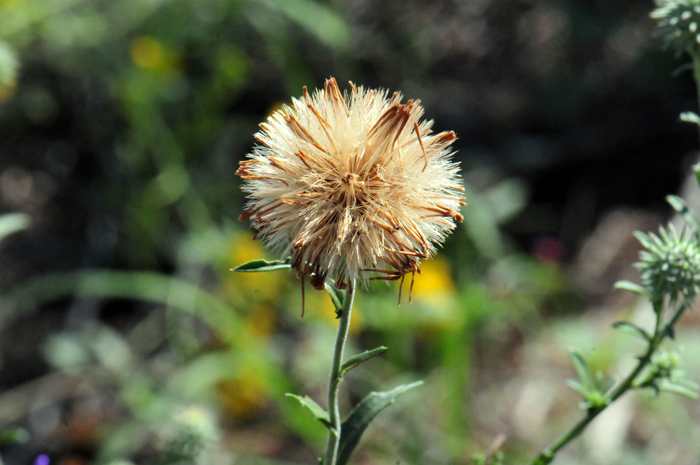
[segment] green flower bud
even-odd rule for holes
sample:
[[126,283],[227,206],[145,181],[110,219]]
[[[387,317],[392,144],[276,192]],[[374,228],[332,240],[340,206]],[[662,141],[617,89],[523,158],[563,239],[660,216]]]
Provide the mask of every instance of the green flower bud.
[[692,55],[696,55],[700,50],[700,0],[657,0],[658,7],[649,15],[658,21],[658,35],[662,37],[666,46],[675,49],[679,54],[686,51]]
[[641,261],[635,265],[640,271],[641,282],[649,291],[652,301],[659,301],[668,296],[669,303],[675,303],[680,296],[686,304],[690,303],[695,296],[700,293],[700,249],[692,234],[678,234],[673,226],[669,224],[669,229],[660,228],[660,237],[652,233],[646,234],[637,232],[635,235],[645,248],[640,254]]

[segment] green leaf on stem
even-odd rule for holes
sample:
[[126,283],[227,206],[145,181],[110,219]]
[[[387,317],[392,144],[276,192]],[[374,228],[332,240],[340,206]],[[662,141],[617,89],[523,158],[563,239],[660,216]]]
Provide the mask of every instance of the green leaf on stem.
[[395,402],[398,397],[410,389],[423,384],[423,380],[409,384],[399,386],[390,391],[382,392],[372,392],[361,401],[352,411],[346,420],[342,423],[336,465],[346,465],[354,449],[358,444],[362,434],[369,424],[376,416],[379,412]]
[[338,377],[341,378],[350,370],[354,368],[364,362],[376,356],[382,355],[384,353],[389,349],[386,347],[382,346],[371,350],[369,350],[351,357],[341,366],[340,371]]
[[345,297],[345,291],[342,290],[335,287],[334,282],[329,282],[327,281],[324,285],[326,291],[329,295],[331,299],[336,310],[336,314],[339,319],[342,312],[343,304]]
[[637,294],[645,298],[649,298],[649,294],[645,288],[635,283],[628,281],[622,280],[624,281],[619,281],[614,284],[614,289],[622,290],[626,290]]
[[570,347],[569,352],[573,364],[578,376],[581,381],[581,386],[586,390],[591,390],[594,386],[593,382],[593,378],[583,357],[576,349]]
[[685,220],[696,232],[700,231],[700,222],[694,212],[689,209],[685,201],[681,198],[677,196],[673,195],[668,195],[666,198],[667,202],[679,213],[683,216]]
[[231,269],[231,271],[242,272],[262,272],[273,271],[283,269],[289,269],[291,266],[291,257],[288,257],[284,260],[278,260],[268,261],[264,259],[257,259],[243,264]]
[[300,396],[286,392],[285,396],[293,398],[297,400],[301,405],[309,410],[314,416],[317,419],[327,427],[327,428],[332,429],[328,412],[327,412],[311,398],[307,396]]
[[676,380],[663,380],[658,385],[658,390],[675,393],[695,400],[700,399],[700,393],[698,384],[686,379],[680,379]]
[[629,322],[623,321],[618,321],[613,324],[612,327],[617,330],[626,334],[636,337],[640,338],[646,342],[648,342],[652,339],[651,335],[641,328]]

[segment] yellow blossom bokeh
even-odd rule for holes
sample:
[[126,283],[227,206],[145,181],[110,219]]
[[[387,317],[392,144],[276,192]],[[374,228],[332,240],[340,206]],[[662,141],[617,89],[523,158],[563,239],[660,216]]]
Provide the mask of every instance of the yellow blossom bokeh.
[[131,47],[131,58],[135,65],[142,69],[165,73],[175,72],[179,70],[181,60],[178,54],[166,48],[164,44],[154,37],[146,36],[140,36],[133,40]]

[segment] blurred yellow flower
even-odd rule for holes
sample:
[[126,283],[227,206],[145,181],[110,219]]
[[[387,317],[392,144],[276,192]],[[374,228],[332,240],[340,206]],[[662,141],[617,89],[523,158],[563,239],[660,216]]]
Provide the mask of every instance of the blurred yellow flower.
[[171,72],[176,71],[179,67],[179,59],[178,55],[171,51],[167,50],[163,44],[155,38],[147,36],[141,36],[133,40],[131,47],[131,57],[133,62],[140,68],[148,70],[163,72]]
[[249,421],[255,418],[267,404],[267,396],[268,388],[266,378],[262,372],[253,368],[242,370],[235,378],[226,379],[219,382],[217,388],[220,395],[223,409],[226,415],[240,421]]
[[414,288],[413,297],[416,301],[437,296],[454,295],[456,291],[451,276],[451,269],[448,261],[440,256],[423,263],[421,267],[422,275],[421,279],[417,281]]
[[[338,325],[338,321],[335,308],[329,296],[325,293],[312,293],[307,296],[306,309],[306,314],[309,318],[314,319],[323,320],[336,326]],[[359,333],[363,326],[363,318],[361,308],[356,301],[352,310],[352,318],[350,323],[349,332],[352,336]]]
[[247,332],[255,336],[262,337],[264,338],[274,332],[276,323],[276,317],[273,308],[265,304],[252,307],[245,321],[246,328]]
[[13,81],[8,84],[0,84],[0,102],[5,102],[11,100],[14,95],[15,95],[17,87],[16,81]]

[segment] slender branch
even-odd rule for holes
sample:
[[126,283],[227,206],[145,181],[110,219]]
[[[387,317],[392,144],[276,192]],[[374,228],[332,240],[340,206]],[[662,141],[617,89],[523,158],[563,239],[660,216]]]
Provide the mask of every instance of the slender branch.
[[338,391],[340,380],[339,373],[342,361],[345,342],[347,338],[355,292],[355,282],[351,280],[348,284],[339,319],[339,323],[332,363],[328,389],[328,407],[330,422],[332,429],[329,433],[324,461],[323,465],[335,465],[336,461],[341,427],[341,422],[338,401]]
[[700,109],[700,57],[696,57],[696,54],[691,54],[693,65],[693,71],[694,79],[696,83],[697,89],[698,90],[697,95],[699,106]]
[[673,328],[687,308],[687,304],[683,303],[677,308],[672,318],[664,326],[663,321],[663,305],[662,301],[655,301],[653,305],[656,316],[655,330],[644,355],[639,358],[637,364],[631,373],[611,392],[609,403],[603,407],[589,409],[584,417],[551,446],[543,451],[532,461],[529,465],[545,465],[551,463],[558,451],[582,433],[585,428],[601,413],[611,404],[634,386],[634,382],[640,374],[649,364],[653,355],[665,337],[669,335]]

